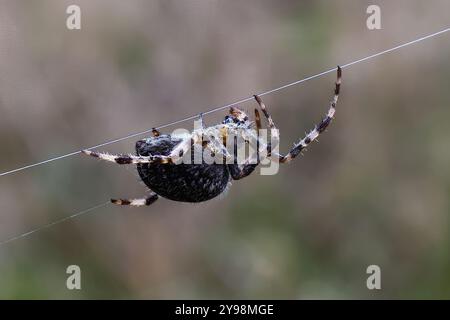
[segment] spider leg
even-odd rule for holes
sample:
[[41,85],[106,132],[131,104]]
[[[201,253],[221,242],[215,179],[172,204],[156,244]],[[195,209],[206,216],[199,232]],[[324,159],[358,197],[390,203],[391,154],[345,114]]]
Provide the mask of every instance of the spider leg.
[[251,164],[247,162],[241,167],[237,164],[229,164],[228,167],[230,173],[234,181],[235,180],[239,180],[246,177],[252,173],[258,165],[259,163],[260,162],[252,164]]
[[188,138],[181,142],[173,149],[168,157],[174,162],[178,159],[182,157],[189,152],[194,145],[201,145],[203,150],[207,149],[211,151],[213,155],[218,154],[223,154],[225,160],[230,157],[230,156],[225,146],[218,142],[217,140],[213,141],[209,141],[203,140],[203,136],[202,132],[195,132]]
[[135,199],[111,199],[112,204],[121,205],[138,206],[136,207],[143,206],[148,206],[152,204],[158,199],[158,195],[156,193],[152,193],[151,195],[145,198]]
[[260,115],[258,110],[256,109],[254,110],[255,116],[255,122],[258,135],[259,134],[259,130],[262,128]]
[[313,141],[317,139],[320,134],[328,127],[334,117],[335,113],[335,109],[338,99],[340,91],[342,72],[341,68],[338,65],[337,70],[337,79],[335,85],[334,96],[330,103],[330,106],[327,114],[318,125],[315,126],[313,130],[308,133],[304,138],[294,145],[294,146],[286,156],[279,156],[279,161],[282,163],[287,163],[293,159],[304,149]]
[[257,151],[257,159],[256,163],[249,163],[250,156],[241,167],[237,162],[237,142],[235,138],[234,150],[235,164],[228,164],[228,169],[234,181],[235,180],[239,180],[246,177],[251,174],[260,163],[259,152],[259,142],[260,144],[259,135],[259,131],[261,128],[261,122],[260,115],[257,109],[254,110],[255,114],[256,133]]
[[[251,155],[246,159],[242,165],[242,166],[238,164],[236,160],[234,164],[228,164],[228,168],[233,180],[239,180],[246,177],[252,173],[260,163],[260,158],[261,146],[267,150],[267,153],[270,157],[271,148],[270,150],[270,145],[265,144],[264,142],[260,140],[258,135],[256,140],[257,144],[256,159],[256,163],[250,163]],[[237,153],[236,146],[235,148],[235,156]]]
[[[278,145],[279,136],[279,132],[273,120],[264,103],[259,96],[255,95],[253,96],[261,109],[269,124],[270,131],[273,138],[277,143]],[[267,147],[267,151],[269,156],[273,155],[272,154],[271,150],[276,146],[272,146],[269,142],[269,144]],[[258,135],[258,143],[260,143],[259,134]],[[255,110],[255,117],[256,115],[256,111],[258,110]],[[257,117],[259,117],[259,113],[258,112]],[[259,146],[258,149],[259,151]],[[259,153],[258,156],[259,158]]]
[[222,155],[223,157],[223,163],[226,163],[227,159],[231,159],[232,157],[225,146],[225,143],[220,143],[217,141],[209,141],[203,140],[201,146],[202,144],[202,149],[204,153],[206,151],[204,150],[209,150],[210,153],[213,158],[217,155]]
[[172,163],[173,159],[169,156],[156,155],[148,156],[123,155],[113,155],[105,153],[100,153],[95,151],[87,150],[81,150],[82,153],[105,161],[114,162],[121,165],[128,164],[138,164],[161,163]]
[[269,123],[270,130],[271,129],[276,129],[276,127],[272,118],[265,105],[259,96],[255,95],[254,96],[254,97],[262,111],[264,115]]

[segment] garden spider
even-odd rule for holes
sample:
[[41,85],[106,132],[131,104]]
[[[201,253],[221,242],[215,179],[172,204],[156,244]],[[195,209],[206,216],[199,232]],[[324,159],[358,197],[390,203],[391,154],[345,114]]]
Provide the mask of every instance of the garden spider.
[[[247,115],[241,109],[232,107],[222,123],[206,128],[202,126],[199,130],[195,130],[185,137],[180,137],[173,135],[162,135],[155,128],[152,132],[154,137],[136,141],[136,155],[112,155],[89,150],[82,150],[84,154],[103,160],[122,164],[136,164],[139,175],[142,180],[151,190],[151,195],[138,199],[111,199],[112,203],[119,205],[144,206],[152,204],[161,196],[171,200],[185,202],[200,202],[212,199],[224,192],[232,180],[239,180],[251,174],[259,163],[259,156],[254,164],[247,160],[240,164],[235,161],[231,163],[216,163],[210,164],[202,161],[197,164],[177,164],[178,160],[190,150],[194,150],[196,146],[201,146],[202,150],[208,150],[214,153],[219,153],[226,158],[231,157],[222,142],[224,138],[239,131],[245,135],[251,134],[255,125],[258,131],[261,127],[261,122],[258,110],[255,108],[255,122],[250,121]],[[336,105],[339,95],[342,71],[338,65],[334,94],[327,113],[320,123],[292,148],[287,155],[275,155],[279,162],[286,163],[293,159],[325,130],[334,118]],[[272,134],[278,131],[266,107],[260,98],[255,95],[255,99],[268,122]],[[267,149],[268,155],[273,157],[270,144],[265,144],[258,139],[257,141]],[[216,138],[208,142],[202,140],[205,134]]]

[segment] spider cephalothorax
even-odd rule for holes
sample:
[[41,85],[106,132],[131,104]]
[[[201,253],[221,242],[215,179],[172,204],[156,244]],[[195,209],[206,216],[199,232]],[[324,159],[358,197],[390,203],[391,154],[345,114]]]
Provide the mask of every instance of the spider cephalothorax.
[[[114,162],[118,164],[136,164],[139,175],[142,180],[152,191],[148,197],[129,200],[125,199],[111,200],[114,204],[139,206],[150,205],[161,196],[174,201],[191,202],[201,202],[214,198],[223,193],[232,180],[239,180],[251,174],[259,163],[259,156],[257,163],[246,160],[239,164],[236,160],[231,162],[225,161],[218,163],[212,163],[205,161],[202,156],[199,162],[194,161],[195,150],[208,151],[213,154],[219,154],[225,160],[235,155],[236,147],[230,156],[227,150],[225,141],[228,136],[242,134],[246,136],[251,135],[250,128],[256,123],[256,130],[262,128],[258,110],[255,109],[255,122],[250,121],[248,116],[241,109],[233,107],[221,123],[213,126],[195,130],[186,136],[162,135],[157,130],[153,130],[153,137],[142,140],[136,141],[136,155],[113,155],[87,150],[82,151],[86,154],[104,160]],[[334,117],[336,104],[339,96],[342,70],[338,67],[334,95],[327,114],[318,125],[293,147],[287,155],[275,154],[276,158],[279,162],[284,163],[291,161],[326,129]],[[270,129],[276,129],[275,125],[263,102],[258,96],[254,96],[269,124]],[[191,162],[187,163],[178,163],[184,157],[190,158]],[[258,137],[258,145],[265,145]],[[209,140],[204,140],[204,136],[210,136]]]

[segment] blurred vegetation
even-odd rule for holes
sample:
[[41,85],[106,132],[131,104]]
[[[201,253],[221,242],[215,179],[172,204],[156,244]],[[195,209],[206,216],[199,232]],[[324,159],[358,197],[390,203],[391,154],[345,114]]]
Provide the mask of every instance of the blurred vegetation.
[[[253,175],[234,184],[225,197],[201,204],[182,204],[162,199],[149,208],[133,209],[110,206],[0,247],[0,298],[65,299],[106,298],[450,298],[450,172],[449,125],[450,42],[447,34],[344,70],[343,88],[335,122],[323,137],[300,158],[273,176]],[[82,10],[82,31],[70,31],[65,28],[65,9],[72,1],[45,0],[38,2],[5,0],[0,2],[0,169],[4,171],[169,122],[327,69],[448,27],[450,3],[444,0],[420,1],[376,1],[382,8],[382,31],[369,31],[365,25],[367,1],[188,0],[184,1],[76,1]],[[146,192],[133,167],[123,168],[77,156],[0,178],[0,241],[103,202],[112,197],[139,197]],[[282,134],[283,152],[322,116],[332,95],[334,75],[328,75],[264,98]],[[82,291],[66,290],[67,265],[78,264],[82,271]],[[366,268],[373,263],[382,269],[382,290],[368,291]],[[134,152],[132,139],[103,148],[110,152]],[[219,113],[206,117],[208,125],[219,121],[223,114]],[[249,111],[256,106],[252,102],[241,106]]]

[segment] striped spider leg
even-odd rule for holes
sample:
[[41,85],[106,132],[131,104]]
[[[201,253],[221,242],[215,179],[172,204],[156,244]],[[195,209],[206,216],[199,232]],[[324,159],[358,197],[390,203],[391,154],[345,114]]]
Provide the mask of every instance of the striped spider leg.
[[[330,103],[329,109],[326,115],[319,124],[315,126],[313,130],[309,132],[306,136],[297,143],[293,145],[295,146],[285,156],[281,155],[278,155],[279,161],[282,163],[287,163],[294,159],[295,157],[313,141],[317,139],[320,134],[327,128],[333,119],[335,115],[335,110],[339,95],[340,91],[342,72],[341,68],[338,65],[337,70],[337,79],[335,85],[334,96]],[[269,127],[272,129],[276,128],[274,123],[266,107],[262,101],[259,97],[255,95],[254,97],[262,110],[269,123]]]

